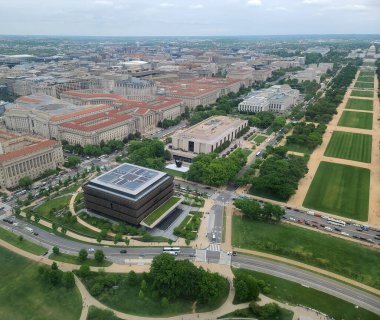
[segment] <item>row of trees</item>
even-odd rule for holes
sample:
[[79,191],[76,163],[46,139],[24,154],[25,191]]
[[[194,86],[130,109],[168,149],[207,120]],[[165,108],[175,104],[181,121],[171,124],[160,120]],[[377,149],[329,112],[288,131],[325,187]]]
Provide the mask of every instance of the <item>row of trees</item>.
[[226,185],[230,181],[234,179],[237,174],[246,163],[247,159],[246,153],[241,149],[237,149],[226,158],[219,158],[215,153],[205,154],[201,154],[194,159],[187,174],[187,179],[192,181],[214,186]]
[[170,160],[171,156],[169,151],[165,149],[165,144],[158,139],[145,139],[140,141],[131,141],[128,146],[128,162],[138,165],[158,170],[163,170],[165,166],[165,160]]
[[71,271],[67,272],[62,272],[64,271],[59,270],[58,265],[54,261],[50,269],[46,267],[42,266],[39,267],[38,270],[39,275],[42,281],[47,284],[56,287],[60,287],[62,286],[68,289],[71,289],[75,287],[75,280],[74,275]]
[[174,126],[180,123],[182,118],[181,117],[177,117],[174,119],[164,119],[163,121],[159,121],[157,124],[157,127],[164,128],[164,129],[168,128],[172,126]]
[[378,96],[380,99],[380,59],[377,59],[375,63],[376,68],[377,66],[376,73],[378,78],[379,84]]
[[207,304],[212,303],[217,300],[220,296],[224,295],[228,289],[227,281],[217,273],[213,273],[206,271],[202,268],[198,268],[188,260],[175,260],[174,255],[162,254],[153,259],[151,266],[149,275],[154,289],[158,291],[161,296],[168,297],[169,300],[176,299],[182,299],[196,301],[200,304]]
[[287,137],[287,143],[307,147],[310,151],[314,150],[317,146],[322,144],[323,139],[322,138],[325,132],[327,127],[323,124],[315,125],[312,123],[307,124],[304,122],[295,124],[292,135]]
[[280,147],[270,150],[271,154],[260,166],[260,174],[251,178],[250,182],[252,185],[250,192],[256,194],[268,196],[283,201],[288,200],[296,191],[298,187],[298,182],[308,171],[307,165],[308,157],[300,157],[291,155],[287,156],[285,147]]
[[308,121],[316,122],[326,124],[331,121],[333,115],[336,114],[336,109],[339,104],[343,101],[343,98],[348,87],[351,83],[354,78],[357,71],[357,66],[349,64],[342,68],[342,69],[337,76],[333,78],[330,88],[325,92],[325,96],[319,99],[314,103],[308,106],[307,110],[305,114],[307,122]]
[[196,301],[199,305],[212,303],[228,293],[228,281],[218,274],[209,272],[197,267],[188,260],[175,260],[174,255],[162,254],[153,259],[149,273],[136,274],[133,270],[127,274],[120,274],[100,272],[90,272],[89,267],[82,265],[77,273],[84,282],[93,296],[98,296],[107,297],[108,294],[114,295],[112,288],[116,287],[122,289],[132,288],[136,291],[138,299],[143,299],[147,296],[156,301],[161,301],[161,307],[165,308],[169,305],[169,301],[182,300]]
[[[74,145],[70,145],[67,141],[63,140],[62,142],[63,148],[66,151],[71,152],[78,155],[87,156],[99,156],[103,154],[110,154],[115,151],[124,149],[124,143],[126,143],[129,141],[129,136],[125,138],[125,142],[124,141],[114,139],[107,142],[101,141],[99,145],[86,144],[82,148],[82,146],[78,144]],[[131,134],[130,137],[132,139],[136,138],[136,135]],[[141,137],[141,133],[137,136]]]
[[285,213],[284,209],[277,205],[274,205],[270,203],[265,203],[262,207],[256,200],[244,199],[238,199],[234,200],[234,205],[243,212],[245,217],[254,220],[262,221],[270,223],[280,223],[281,219]]
[[286,124],[286,120],[285,118],[281,116],[277,116],[277,117],[271,112],[265,111],[264,111],[256,113],[254,116],[249,116],[248,118],[249,126],[264,129],[271,127],[274,131],[278,131],[279,130]]

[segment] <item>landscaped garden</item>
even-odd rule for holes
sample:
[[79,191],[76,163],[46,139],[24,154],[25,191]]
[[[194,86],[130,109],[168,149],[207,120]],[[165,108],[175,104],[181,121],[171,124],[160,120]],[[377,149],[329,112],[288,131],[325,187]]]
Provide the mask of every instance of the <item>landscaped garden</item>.
[[169,199],[159,207],[149,214],[143,221],[145,224],[150,225],[151,225],[161,218],[163,214],[167,213],[166,212],[180,201],[181,201],[181,198],[177,197],[172,197]]
[[179,226],[175,228],[173,234],[180,237],[190,240],[194,240],[196,238],[197,232],[200,226],[203,213],[198,211],[191,211],[187,217],[183,220]]
[[364,97],[373,98],[374,94],[373,95],[373,91],[362,91],[354,90],[351,92],[351,96]]

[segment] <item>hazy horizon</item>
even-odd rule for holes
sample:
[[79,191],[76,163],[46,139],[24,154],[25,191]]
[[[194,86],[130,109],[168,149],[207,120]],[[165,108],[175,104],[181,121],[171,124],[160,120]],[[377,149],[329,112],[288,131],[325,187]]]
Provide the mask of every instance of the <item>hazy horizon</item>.
[[266,36],[299,35],[372,35],[380,33],[380,2],[376,0],[294,0],[290,1],[270,0],[164,0],[160,1],[146,0],[68,0],[64,1],[52,0],[21,0],[7,1],[1,0],[0,22],[1,34],[39,36],[73,36],[146,37],[211,36]]

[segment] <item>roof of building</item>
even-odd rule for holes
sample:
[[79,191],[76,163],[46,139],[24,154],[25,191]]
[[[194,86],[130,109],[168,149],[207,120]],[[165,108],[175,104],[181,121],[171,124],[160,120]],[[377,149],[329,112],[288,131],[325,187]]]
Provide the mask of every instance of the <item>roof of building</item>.
[[166,173],[132,164],[127,164],[125,163],[95,178],[89,182],[90,185],[95,186],[101,189],[104,189],[109,192],[116,191],[122,192],[124,195],[134,197],[140,193],[143,192],[168,174]]
[[60,143],[54,140],[43,140],[38,142],[37,142],[28,146],[20,148],[20,149],[3,154],[0,155],[0,161],[6,161],[25,156],[49,147]]
[[112,110],[103,112],[90,115],[69,121],[61,124],[61,126],[81,131],[89,132],[108,127],[117,123],[120,123],[133,118],[131,115],[118,113],[118,110],[114,109]]
[[235,128],[248,121],[242,119],[224,116],[214,116],[203,121],[187,129],[185,129],[173,135],[182,138],[190,138],[205,141],[212,141],[221,135],[228,130]]

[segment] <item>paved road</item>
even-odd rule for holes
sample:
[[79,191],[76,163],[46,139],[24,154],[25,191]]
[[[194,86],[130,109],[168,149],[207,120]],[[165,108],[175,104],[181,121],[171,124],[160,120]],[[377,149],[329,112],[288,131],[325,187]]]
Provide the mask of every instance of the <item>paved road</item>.
[[255,257],[242,255],[232,257],[232,264],[241,268],[249,269],[286,279],[318,290],[350,302],[358,306],[380,315],[380,300],[378,297],[337,281],[306,271],[287,265],[273,261]]
[[[345,300],[376,313],[380,315],[380,299],[370,294],[364,292],[360,290],[322,276],[277,262],[251,256],[246,256],[242,255],[232,257],[232,265],[258,271],[296,282],[314,288]],[[31,226],[35,231],[39,232],[39,236],[34,236],[25,232],[24,227],[29,224],[20,221],[18,226],[10,226],[2,222],[0,226],[9,229],[18,234],[22,233],[26,238],[50,248],[56,243],[62,251],[75,254],[82,248],[89,249],[89,248],[100,249],[104,251],[108,259],[117,263],[124,264],[128,263],[128,259],[151,259],[162,252],[162,248],[150,247],[133,248],[129,247],[126,254],[121,254],[119,248],[86,244],[73,241],[59,237],[37,227]],[[216,251],[207,251],[207,256],[206,261],[209,263],[219,263],[222,252]],[[178,259],[193,259],[192,255],[196,254],[196,250],[189,248],[181,248],[181,253],[177,256]]]

